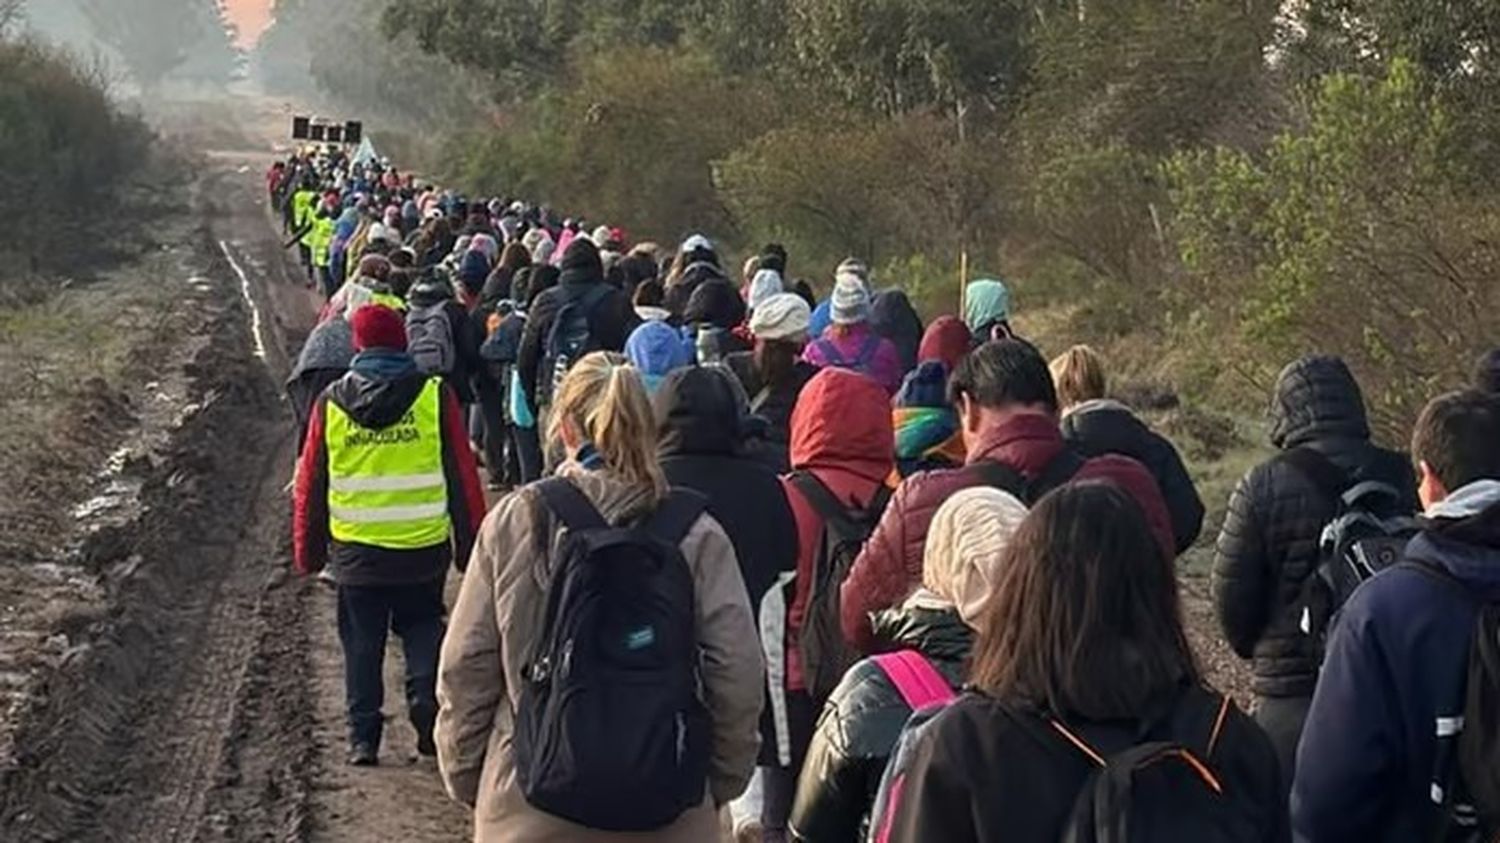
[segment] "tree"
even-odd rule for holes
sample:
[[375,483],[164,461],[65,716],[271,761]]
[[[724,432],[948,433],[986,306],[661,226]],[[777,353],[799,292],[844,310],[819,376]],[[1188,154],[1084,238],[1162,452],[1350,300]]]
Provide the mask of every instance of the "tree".
[[1262,158],[1229,149],[1184,151],[1167,167],[1177,212],[1174,226],[1189,275],[1179,293],[1179,303],[1216,343],[1236,334],[1255,350],[1254,361],[1268,370],[1311,348],[1345,355],[1361,378],[1375,418],[1384,432],[1399,437],[1435,388],[1463,380],[1473,350],[1490,347],[1500,325],[1500,292],[1491,281],[1500,257],[1500,205],[1474,176],[1459,127],[1423,72],[1414,63],[1397,59],[1382,80],[1340,73],[1325,77],[1305,116],[1305,129],[1282,132]]
[[221,11],[215,0],[79,0],[81,8],[89,20],[98,39],[115,50],[143,88],[149,90],[158,86],[167,75],[184,64],[194,49],[208,40],[218,38],[227,44],[229,36],[222,26]]

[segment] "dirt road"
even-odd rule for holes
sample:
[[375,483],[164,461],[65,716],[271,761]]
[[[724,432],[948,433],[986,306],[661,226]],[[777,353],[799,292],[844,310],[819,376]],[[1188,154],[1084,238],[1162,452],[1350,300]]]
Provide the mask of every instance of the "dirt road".
[[[423,841],[463,840],[469,831],[465,812],[446,799],[433,766],[414,763],[414,741],[399,712],[399,691],[387,701],[392,722],[380,769],[355,771],[343,766],[342,675],[330,591],[288,575],[288,486],[295,448],[293,428],[279,388],[315,314],[315,302],[287,261],[264,205],[262,177],[281,118],[274,106],[249,99],[167,115],[167,129],[192,134],[212,122],[214,143],[193,190],[196,213],[205,221],[180,248],[191,255],[203,301],[195,300],[183,334],[163,343],[154,390],[177,393],[177,415],[152,429],[141,419],[140,448],[120,471],[122,500],[99,503],[99,523],[82,510],[76,577],[99,609],[50,639],[61,652],[54,665],[13,682],[19,689],[7,701],[18,727],[0,749],[0,839],[19,841]],[[393,656],[388,688],[401,688]]]

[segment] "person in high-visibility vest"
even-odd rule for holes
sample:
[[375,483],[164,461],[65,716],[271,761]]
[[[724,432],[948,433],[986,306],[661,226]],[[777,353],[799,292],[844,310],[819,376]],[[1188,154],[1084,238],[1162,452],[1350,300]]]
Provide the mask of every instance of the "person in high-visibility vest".
[[317,574],[328,564],[336,585],[340,639],[343,647],[351,765],[376,765],[382,736],[382,670],[388,631],[401,637],[406,658],[406,695],[420,755],[433,756],[432,731],[437,712],[435,688],[439,648],[444,634],[444,585],[450,561],[464,569],[486,507],[461,408],[441,379],[421,374],[406,350],[405,320],[398,313],[380,305],[364,305],[352,315],[355,355],[349,372],[327,388],[312,409],[295,482],[294,563],[299,574]]
[[314,218],[319,195],[312,180],[308,177],[294,193],[291,200],[292,212],[292,242],[298,246],[299,258],[307,275],[308,287],[316,283],[312,260],[311,240],[312,224]]

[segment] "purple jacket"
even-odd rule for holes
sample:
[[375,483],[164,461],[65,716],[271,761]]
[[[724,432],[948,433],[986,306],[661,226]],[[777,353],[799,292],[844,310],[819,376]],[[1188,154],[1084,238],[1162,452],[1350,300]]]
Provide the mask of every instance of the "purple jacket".
[[904,373],[899,354],[894,344],[876,334],[866,322],[848,327],[847,331],[840,333],[836,325],[806,347],[803,356],[804,361],[820,369],[832,367],[852,370],[870,377],[882,386],[893,397],[899,389]]

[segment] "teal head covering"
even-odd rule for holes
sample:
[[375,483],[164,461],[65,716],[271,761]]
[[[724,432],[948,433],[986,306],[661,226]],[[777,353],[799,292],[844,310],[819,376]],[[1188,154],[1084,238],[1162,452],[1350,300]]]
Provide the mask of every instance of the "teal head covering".
[[1007,321],[1010,317],[1010,291],[1003,281],[991,279],[979,279],[968,283],[965,292],[964,322],[972,332],[976,332],[998,321]]

